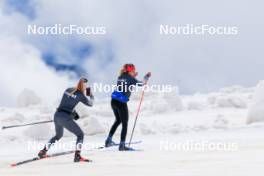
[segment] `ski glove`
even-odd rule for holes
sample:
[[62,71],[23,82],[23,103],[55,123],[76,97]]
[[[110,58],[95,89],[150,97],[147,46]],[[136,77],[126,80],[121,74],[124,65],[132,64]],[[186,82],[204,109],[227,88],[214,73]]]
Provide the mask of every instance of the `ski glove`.
[[80,117],[76,111],[73,111],[71,115],[74,120],[78,120]]
[[144,81],[147,82],[151,76],[151,72],[148,72],[144,77]]
[[92,88],[88,87],[86,89],[86,96],[91,96],[91,89]]

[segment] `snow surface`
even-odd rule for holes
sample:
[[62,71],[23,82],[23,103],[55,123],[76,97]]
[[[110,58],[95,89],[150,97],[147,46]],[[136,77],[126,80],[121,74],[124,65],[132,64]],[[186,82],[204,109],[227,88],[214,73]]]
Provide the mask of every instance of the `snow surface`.
[[253,100],[249,109],[247,121],[247,123],[251,123],[260,121],[264,121],[264,88],[264,81],[260,81],[256,88],[255,92],[253,96]]
[[[10,164],[36,156],[38,149],[27,149],[29,142],[45,143],[54,133],[54,127],[53,123],[11,129],[1,130],[0,137],[1,148],[0,153],[0,176],[23,175],[80,175],[177,175],[192,175],[197,176],[214,175],[218,176],[227,175],[234,176],[239,175],[263,175],[264,139],[264,123],[257,123],[247,124],[248,121],[254,122],[252,114],[261,114],[264,108],[261,108],[260,100],[261,90],[264,86],[261,82],[254,93],[255,88],[244,88],[237,86],[227,88],[208,94],[198,94],[187,96],[181,96],[176,93],[146,93],[135,132],[134,140],[143,140],[141,144],[132,145],[133,147],[142,151],[130,152],[119,152],[116,147],[98,151],[84,150],[82,155],[92,159],[94,163],[73,163],[73,154],[39,161],[13,168],[9,167]],[[96,100],[94,107],[90,108],[80,105],[76,108],[82,118],[77,121],[85,133],[85,144],[90,145],[89,149],[102,145],[114,120],[110,105],[109,99]],[[0,121],[2,126],[28,123],[52,119],[56,105],[47,106],[40,103],[29,103],[28,106],[19,106],[15,108],[7,107],[0,107]],[[233,150],[223,151],[206,149],[202,150],[195,149],[187,150],[180,148],[175,148],[176,144],[188,143],[189,140],[198,143],[205,142],[214,143],[235,144]],[[129,139],[140,95],[139,93],[132,96],[129,106],[130,119],[129,124],[128,139]],[[70,144],[76,138],[66,130],[64,137],[58,144]],[[120,127],[113,139],[119,143]],[[52,148],[49,153],[63,150]],[[27,96],[23,100],[28,101]],[[264,116],[258,116],[260,120]]]

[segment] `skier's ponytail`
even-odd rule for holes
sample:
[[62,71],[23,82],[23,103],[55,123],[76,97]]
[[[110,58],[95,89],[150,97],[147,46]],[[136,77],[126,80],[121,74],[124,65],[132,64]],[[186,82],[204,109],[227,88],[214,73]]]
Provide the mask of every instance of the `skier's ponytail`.
[[85,92],[86,88],[84,84],[85,83],[87,83],[89,81],[85,78],[81,78],[78,83],[74,90],[71,92],[71,96],[72,95],[76,92],[78,91],[84,94],[85,96]]

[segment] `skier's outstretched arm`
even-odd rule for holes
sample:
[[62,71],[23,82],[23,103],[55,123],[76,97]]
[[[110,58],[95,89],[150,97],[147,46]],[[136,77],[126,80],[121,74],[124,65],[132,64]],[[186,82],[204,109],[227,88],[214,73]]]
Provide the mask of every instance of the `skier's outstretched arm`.
[[92,95],[90,95],[89,99],[88,97],[88,101],[87,105],[89,106],[93,106],[94,102],[94,96]]
[[151,72],[149,72],[144,76],[143,81],[140,81],[136,79],[135,80],[136,83],[134,83],[138,86],[142,86],[145,85],[151,76]]
[[93,106],[94,102],[94,97],[91,93],[89,96],[89,98],[84,95],[83,96],[83,97],[81,102],[86,105],[89,106]]

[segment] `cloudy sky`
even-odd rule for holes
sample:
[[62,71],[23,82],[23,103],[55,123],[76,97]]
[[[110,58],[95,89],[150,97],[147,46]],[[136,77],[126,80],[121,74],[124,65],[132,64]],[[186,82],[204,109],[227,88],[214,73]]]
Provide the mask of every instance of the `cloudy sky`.
[[[1,96],[0,105],[9,105],[14,103],[17,95],[25,88],[30,88],[41,93],[42,98],[56,97],[66,87],[73,84],[73,72],[77,75],[87,75],[92,82],[100,82],[111,83],[115,82],[120,66],[127,62],[134,62],[142,77],[146,71],[153,71],[153,76],[151,83],[160,83],[178,85],[181,93],[209,92],[224,87],[233,85],[250,86],[255,86],[259,80],[263,79],[264,72],[263,45],[264,41],[263,2],[259,0],[223,0],[219,1],[205,0],[198,1],[192,0],[181,1],[173,0],[136,0],[132,1],[96,0],[0,0],[0,7],[0,72]],[[238,35],[215,36],[205,35],[176,35],[164,36],[159,33],[160,24],[167,24],[173,26],[177,26],[189,24],[200,25],[205,24],[215,26],[238,26]],[[106,26],[106,35],[96,35],[92,36],[84,35],[27,35],[27,25],[51,26],[55,24],[87,26]],[[67,70],[62,72],[58,70]]]

